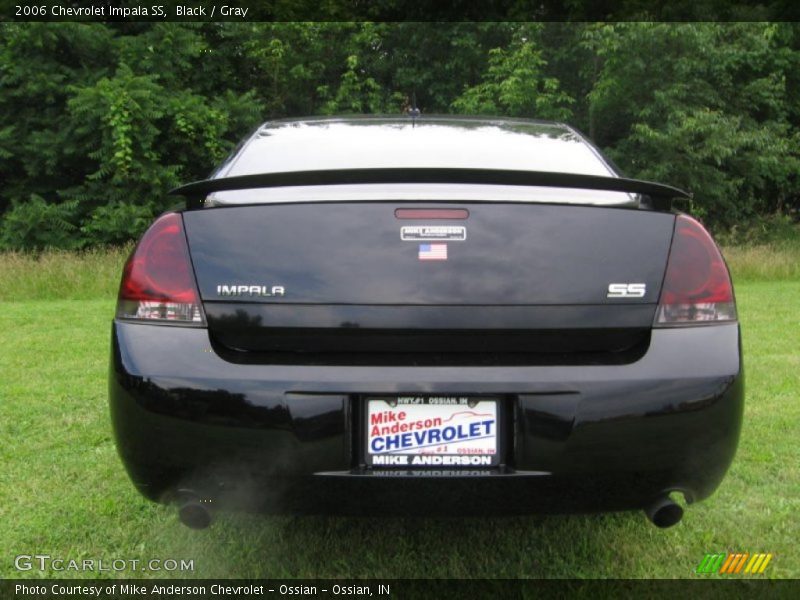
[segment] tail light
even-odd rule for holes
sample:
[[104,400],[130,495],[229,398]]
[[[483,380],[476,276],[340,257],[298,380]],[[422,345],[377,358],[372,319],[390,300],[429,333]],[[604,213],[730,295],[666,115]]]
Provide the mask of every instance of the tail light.
[[684,215],[678,215],[655,323],[656,327],[714,323],[736,321],[736,312],[732,285],[727,267],[719,250],[709,234],[696,220]]
[[156,220],[143,236],[124,267],[117,307],[117,318],[169,324],[188,324],[203,325],[205,320],[190,259],[181,214],[168,213]]

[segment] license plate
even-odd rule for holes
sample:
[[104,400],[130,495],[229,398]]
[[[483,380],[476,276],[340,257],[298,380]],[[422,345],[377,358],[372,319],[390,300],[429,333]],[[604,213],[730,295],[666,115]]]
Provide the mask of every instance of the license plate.
[[496,398],[460,396],[401,396],[368,398],[366,414],[366,461],[369,466],[422,468],[431,467],[490,467],[499,464],[498,439],[498,403]]

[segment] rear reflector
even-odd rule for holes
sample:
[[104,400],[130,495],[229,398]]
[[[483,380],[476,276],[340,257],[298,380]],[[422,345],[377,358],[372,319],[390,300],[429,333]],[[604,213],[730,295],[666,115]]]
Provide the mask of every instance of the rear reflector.
[[716,323],[736,320],[736,312],[732,286],[728,270],[720,252],[711,237],[698,221],[685,215],[678,215],[656,319],[655,326],[666,326]]
[[191,264],[181,216],[176,213],[169,213],[157,219],[144,235],[124,267],[117,307],[117,318],[152,321],[174,324],[190,324],[203,325],[205,321]]

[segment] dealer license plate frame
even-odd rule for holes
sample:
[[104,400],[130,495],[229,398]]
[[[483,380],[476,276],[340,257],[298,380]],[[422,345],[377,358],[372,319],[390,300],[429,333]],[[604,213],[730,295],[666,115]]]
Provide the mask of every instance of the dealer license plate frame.
[[[411,394],[371,395],[364,398],[361,423],[361,439],[363,446],[363,464],[368,467],[383,469],[461,469],[496,468],[502,464],[504,421],[502,397],[495,395],[488,396],[460,394],[419,395]],[[426,448],[424,452],[417,448],[412,448],[406,451],[376,452],[370,446],[371,415],[388,410],[396,414],[402,411],[413,421],[426,416],[433,418],[434,414],[449,415],[462,423],[461,433],[470,431],[469,425],[477,421],[494,420],[493,436],[484,440],[468,439],[475,443],[460,441],[443,443],[438,446],[451,446],[446,450]],[[464,448],[493,448],[494,454],[478,454]],[[458,415],[467,412],[490,416]],[[404,458],[375,458],[387,455]],[[431,458],[413,458],[422,454]],[[424,464],[414,463],[421,460]],[[436,456],[443,457],[440,461]]]

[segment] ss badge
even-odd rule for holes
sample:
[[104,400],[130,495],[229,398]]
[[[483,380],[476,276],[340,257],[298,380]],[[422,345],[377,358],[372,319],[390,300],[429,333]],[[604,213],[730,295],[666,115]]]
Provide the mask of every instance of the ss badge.
[[646,290],[646,283],[611,283],[608,287],[607,298],[639,298],[644,297]]

